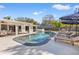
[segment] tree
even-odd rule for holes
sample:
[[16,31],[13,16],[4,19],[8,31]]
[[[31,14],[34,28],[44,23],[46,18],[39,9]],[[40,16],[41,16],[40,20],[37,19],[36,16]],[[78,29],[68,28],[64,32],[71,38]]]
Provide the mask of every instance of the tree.
[[50,22],[54,21],[54,16],[52,15],[47,15],[42,18],[42,23],[41,24],[42,28],[47,28],[45,27],[52,29],[53,27],[52,23]]
[[11,16],[6,16],[4,17],[2,18],[4,19],[11,20]]
[[25,22],[23,21],[25,21],[24,17],[18,17],[14,20],[19,21]]
[[50,22],[54,20],[54,16],[52,15],[47,15],[42,18],[42,21],[43,19],[42,24],[47,24],[45,25],[50,24]]
[[14,20],[19,21],[32,23],[35,25],[38,25],[38,22],[31,18],[23,17],[19,17]]
[[43,20],[50,20],[48,21],[53,20],[54,20],[54,16],[52,15],[45,15],[43,18]]
[[54,19],[53,15],[45,15],[47,16],[43,17],[42,25],[40,26],[46,26],[51,25],[52,28],[53,26],[53,30],[59,30],[62,25],[62,23],[57,20]]

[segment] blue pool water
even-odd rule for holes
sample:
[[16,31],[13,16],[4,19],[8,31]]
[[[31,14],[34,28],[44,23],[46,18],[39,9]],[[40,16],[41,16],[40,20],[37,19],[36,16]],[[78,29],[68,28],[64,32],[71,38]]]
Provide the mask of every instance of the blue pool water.
[[32,46],[38,45],[42,45],[46,43],[50,40],[50,38],[54,36],[55,33],[51,32],[38,32],[38,33],[25,36],[18,37],[14,38],[14,40],[22,44]]

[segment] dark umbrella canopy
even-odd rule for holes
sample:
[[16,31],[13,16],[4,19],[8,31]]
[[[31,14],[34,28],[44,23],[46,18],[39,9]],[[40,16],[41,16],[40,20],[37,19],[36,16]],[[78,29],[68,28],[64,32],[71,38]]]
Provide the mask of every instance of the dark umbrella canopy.
[[60,18],[62,23],[69,24],[79,24],[79,12],[77,13],[76,13],[66,16],[64,16]]
[[77,24],[79,24],[79,12],[66,16],[60,18],[62,23],[67,24],[76,24],[76,36],[77,34]]
[[67,24],[79,24],[79,21],[76,20],[72,21],[74,20],[67,21],[63,21],[61,20],[62,23]]

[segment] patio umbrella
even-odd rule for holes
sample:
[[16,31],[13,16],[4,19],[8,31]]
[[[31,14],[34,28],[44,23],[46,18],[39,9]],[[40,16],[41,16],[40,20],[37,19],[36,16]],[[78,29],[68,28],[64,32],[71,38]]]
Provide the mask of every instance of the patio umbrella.
[[70,15],[64,16],[58,19],[62,19],[60,21],[65,24],[72,24],[70,25],[75,24],[76,24],[76,36],[77,34],[77,24],[79,24],[79,12],[75,13]]

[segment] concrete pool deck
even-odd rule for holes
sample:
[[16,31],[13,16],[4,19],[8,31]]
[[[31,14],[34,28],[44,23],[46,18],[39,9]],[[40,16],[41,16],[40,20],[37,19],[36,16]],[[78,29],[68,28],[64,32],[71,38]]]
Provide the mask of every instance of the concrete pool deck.
[[[12,39],[18,36],[23,36],[27,34],[22,34],[20,35],[10,36],[0,37],[0,55],[29,55],[27,54],[32,55],[41,55],[39,54],[45,55],[50,54],[48,55],[52,54],[53,56],[53,54],[46,51],[45,51],[38,49],[30,47],[27,47],[19,43],[18,43]],[[9,49],[15,50],[11,52]],[[18,51],[18,49],[19,49],[19,50]]]
[[[54,39],[53,37],[48,43],[47,43],[43,45],[39,46],[26,46],[16,42],[16,41],[13,40],[14,37],[18,37],[16,36],[7,36],[5,37],[0,37],[0,55],[79,55],[79,46],[74,46],[60,42],[55,42]],[[21,36],[24,35],[23,33]],[[20,36],[19,34],[18,36]]]

